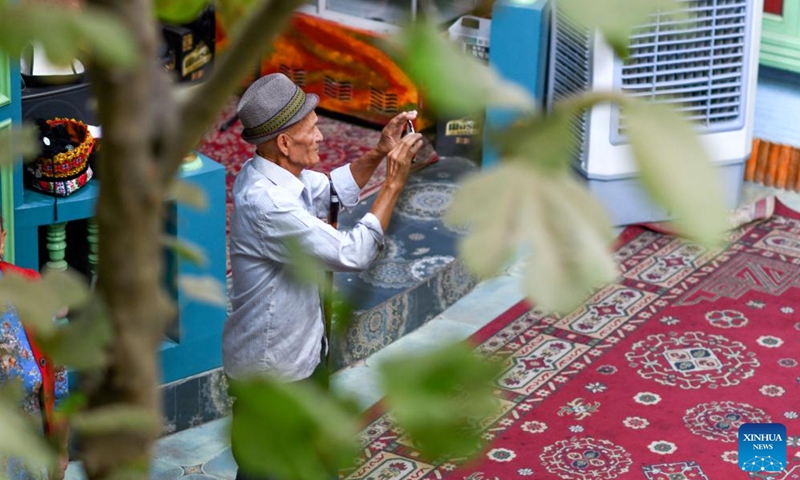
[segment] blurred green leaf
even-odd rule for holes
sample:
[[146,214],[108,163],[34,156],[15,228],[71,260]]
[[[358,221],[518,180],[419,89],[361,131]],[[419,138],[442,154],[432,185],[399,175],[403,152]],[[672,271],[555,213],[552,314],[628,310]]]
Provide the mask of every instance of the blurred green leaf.
[[164,235],[162,238],[162,244],[166,247],[172,250],[181,258],[188,260],[193,264],[203,268],[207,267],[208,260],[202,248],[184,239],[180,239],[174,236],[168,235]]
[[175,179],[170,188],[168,195],[172,198],[179,202],[192,207],[197,210],[204,211],[208,208],[208,202],[206,194],[204,190],[196,185],[187,181],[180,179]]
[[194,20],[199,16],[209,3],[209,0],[155,0],[154,4],[156,15],[159,20],[167,23],[178,24],[188,23]]
[[525,282],[527,292],[542,309],[559,312],[568,311],[582,302],[592,290],[616,278],[616,267],[610,252],[610,243],[613,236],[607,215],[585,188],[574,179],[569,171],[534,168],[535,149],[525,158],[510,158],[492,169],[472,176],[462,183],[446,216],[446,222],[457,225],[468,224],[471,230],[459,243],[460,255],[467,266],[478,276],[484,277],[499,273],[521,249],[532,253]]
[[689,123],[669,106],[629,102],[623,112],[628,128],[627,134],[640,170],[642,183],[655,201],[670,211],[679,230],[689,237],[706,245],[718,244],[728,227],[727,216],[720,188],[720,181],[700,140]]
[[73,416],[71,424],[76,431],[85,435],[94,435],[112,433],[121,431],[134,432],[147,432],[160,431],[160,421],[153,413],[143,408],[121,404],[114,404],[79,413]]
[[305,284],[313,284],[323,286],[325,279],[325,269],[321,262],[310,255],[303,247],[299,239],[294,237],[287,238],[284,247],[288,250],[290,274],[295,281]]
[[232,33],[243,19],[247,18],[248,14],[251,13],[253,7],[257,2],[257,0],[217,0],[215,7],[215,12],[228,35]]
[[381,365],[382,384],[386,394],[385,401],[395,417],[398,425],[408,433],[415,445],[430,460],[445,456],[458,457],[474,454],[481,445],[480,437],[483,432],[481,421],[497,412],[499,405],[494,395],[494,380],[500,372],[500,366],[496,363],[474,355],[467,345],[455,344],[414,358],[406,357],[394,359]]
[[63,308],[64,304],[58,293],[51,290],[45,286],[44,282],[36,280],[30,280],[12,272],[6,272],[0,280],[0,305],[12,305],[17,311],[21,320],[26,327],[33,327],[39,336],[47,337],[54,333],[56,326],[53,321],[55,313]]
[[3,433],[0,437],[0,457],[9,456],[20,458],[25,464],[31,467],[33,471],[44,466],[54,464],[56,457],[40,433],[36,424],[30,421],[29,417],[23,414],[19,406],[22,402],[23,390],[21,384],[17,381],[12,381],[0,386],[0,423],[3,429]]
[[525,168],[517,164],[503,164],[498,167],[471,175],[462,181],[445,215],[445,223],[454,226],[467,226],[470,232],[459,241],[460,255],[468,268],[481,279],[500,273],[515,252],[520,240],[515,233],[519,219],[518,194],[528,188],[524,181],[528,173]]
[[107,310],[97,296],[95,300],[91,302],[77,313],[70,313],[70,322],[61,326],[49,337],[36,336],[41,346],[53,359],[55,363],[80,371],[95,369],[104,366],[108,360],[108,348],[113,336],[113,330]]
[[19,128],[4,129],[0,130],[0,166],[14,163],[20,157],[31,157],[39,152],[39,142],[37,132],[35,127],[31,125],[25,125]]
[[106,65],[122,68],[132,67],[139,61],[140,53],[136,47],[136,42],[126,26],[119,18],[106,11],[96,8],[84,8],[75,14],[73,30],[79,44],[88,49],[91,56]]
[[613,237],[608,218],[605,212],[583,186],[567,172],[546,176],[535,173],[528,177],[529,190],[520,201],[520,213],[524,221],[521,227],[521,236],[530,253],[530,260],[527,264],[524,281],[526,293],[544,310],[561,313],[569,312],[583,303],[596,288],[614,281],[618,275],[617,266],[611,254],[610,244]]
[[85,393],[78,391],[70,391],[68,396],[59,402],[58,413],[67,418],[71,418],[78,412],[84,409],[88,402],[87,398]]
[[243,467],[254,474],[297,480],[328,480],[335,477],[339,469],[351,465],[357,453],[355,411],[337,402],[327,393],[309,382],[281,383],[275,380],[266,379],[246,382],[231,382],[231,393],[235,397],[237,414],[233,418],[231,435],[239,448],[236,459],[241,459]]
[[550,170],[564,170],[569,167],[572,156],[574,140],[573,133],[574,115],[580,113],[575,111],[555,112],[545,117],[541,116],[534,116],[521,119],[502,131],[490,131],[489,136],[504,158],[512,157],[522,159],[535,167]]
[[85,5],[78,11],[65,8],[56,4],[49,4],[2,2],[0,6],[0,30],[3,34],[0,38],[0,48],[15,57],[35,41],[44,47],[49,59],[57,64],[68,64],[72,59],[84,57],[87,52],[94,59],[106,65],[122,68],[133,66],[140,56],[134,38],[125,24],[117,17],[105,10],[91,5]]
[[88,285],[83,277],[71,270],[65,271],[45,271],[42,277],[42,287],[52,292],[57,296],[59,304],[58,311],[65,306],[72,308],[84,305],[89,299],[90,294]]
[[335,338],[343,338],[353,322],[354,314],[354,308],[352,302],[345,299],[340,299],[334,294],[332,318],[332,330],[331,335]]
[[187,295],[198,301],[218,306],[227,307],[227,298],[224,285],[215,278],[207,275],[201,276],[182,274],[179,278],[178,283],[181,290]]
[[443,37],[439,28],[426,21],[418,20],[403,30],[403,36],[396,45],[398,61],[402,69],[417,84],[422,86],[426,96],[426,105],[432,106],[435,111],[445,114],[469,115],[482,113],[486,105],[511,107],[521,111],[535,111],[536,107],[533,99],[526,90],[517,84],[505,80],[492,69],[482,64],[477,60],[458,51],[455,45]]
[[[593,0],[558,0],[558,7],[562,12],[582,25],[598,28],[608,43],[621,58],[628,57],[630,37],[633,28],[650,22],[647,17],[657,11],[664,15],[671,15],[676,23],[685,22],[686,18],[675,14],[676,10],[680,7],[680,3],[672,0],[605,0],[601,1]],[[662,24],[666,19],[662,17]]]

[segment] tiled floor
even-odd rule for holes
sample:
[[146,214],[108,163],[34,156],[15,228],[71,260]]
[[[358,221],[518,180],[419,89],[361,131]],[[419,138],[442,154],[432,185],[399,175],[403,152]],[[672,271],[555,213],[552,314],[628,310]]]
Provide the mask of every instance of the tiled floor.
[[[475,289],[431,321],[370,357],[334,375],[332,388],[341,393],[355,398],[364,410],[382,397],[375,367],[390,357],[424,351],[432,346],[465,339],[524,297],[518,283],[519,268],[512,268],[503,275],[479,284]],[[172,480],[185,477],[195,480],[231,479],[235,477],[236,468],[231,456],[227,431],[229,422],[227,418],[212,422],[165,437],[158,441],[152,466],[152,479],[157,480]],[[745,184],[741,203],[746,203],[775,192],[782,202],[795,209],[800,211],[800,193],[778,191],[752,184]],[[81,466],[73,462],[67,472],[67,479],[72,480],[83,479]]]

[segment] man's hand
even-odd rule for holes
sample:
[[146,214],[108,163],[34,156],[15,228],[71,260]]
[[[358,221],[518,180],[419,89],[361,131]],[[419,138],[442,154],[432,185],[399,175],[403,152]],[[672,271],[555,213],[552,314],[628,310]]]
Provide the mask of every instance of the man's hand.
[[388,155],[399,143],[407,121],[416,119],[418,114],[415,110],[400,113],[391,119],[382,130],[380,138],[375,149],[382,157]]
[[402,188],[405,184],[409,174],[412,160],[423,144],[421,133],[414,133],[403,137],[391,151],[387,154],[387,169],[385,182],[390,185]]
[[423,144],[421,133],[412,133],[399,140],[396,145],[386,156],[386,165],[387,169],[385,182],[374,202],[371,211],[379,220],[384,233],[387,231],[394,207],[406,183],[410,171],[411,161]]

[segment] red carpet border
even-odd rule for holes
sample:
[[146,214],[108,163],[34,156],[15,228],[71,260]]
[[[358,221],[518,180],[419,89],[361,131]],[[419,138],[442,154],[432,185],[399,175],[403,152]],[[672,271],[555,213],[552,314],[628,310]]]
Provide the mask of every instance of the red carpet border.
[[[489,324],[472,338],[478,353],[503,361],[504,369],[496,384],[500,413],[484,422],[487,447],[471,462],[449,461],[426,462],[388,414],[378,416],[361,431],[363,457],[348,479],[460,479],[469,480],[552,479],[678,479],[800,478],[800,316],[800,215],[778,203],[771,218],[733,231],[726,249],[712,251],[642,227],[630,227],[622,233],[616,256],[622,270],[621,280],[598,291],[581,308],[563,317],[545,315],[522,302]],[[788,431],[787,472],[753,477],[738,467],[737,432],[741,424],[766,422],[783,423]]]

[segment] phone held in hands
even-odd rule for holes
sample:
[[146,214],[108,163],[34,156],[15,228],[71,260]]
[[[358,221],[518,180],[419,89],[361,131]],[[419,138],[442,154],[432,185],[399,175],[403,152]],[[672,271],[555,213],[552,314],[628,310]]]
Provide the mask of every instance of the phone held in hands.
[[[415,129],[412,120],[407,120],[406,124],[405,135],[415,133]],[[411,161],[412,164],[417,162],[417,158],[418,157],[414,156]]]

